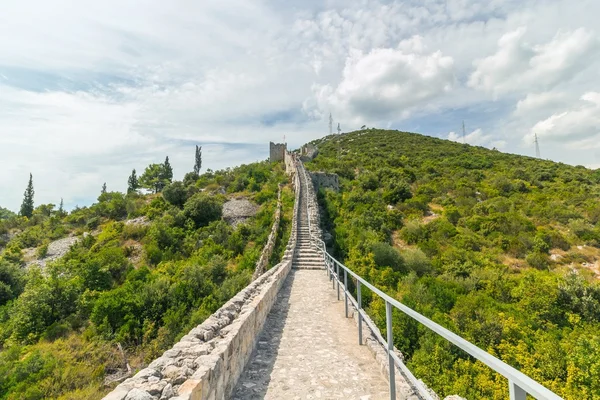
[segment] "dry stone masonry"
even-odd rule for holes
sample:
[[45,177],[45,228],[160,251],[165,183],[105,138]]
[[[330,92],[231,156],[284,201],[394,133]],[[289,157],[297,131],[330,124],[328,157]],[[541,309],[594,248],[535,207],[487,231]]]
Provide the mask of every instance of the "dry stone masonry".
[[274,220],[271,231],[266,244],[261,253],[261,255],[256,265],[255,270],[253,274],[253,280],[257,279],[261,275],[264,273],[270,259],[272,255],[275,245],[281,217],[281,195],[282,187],[283,186],[279,185],[278,193],[278,197],[276,209],[274,216]]
[[192,330],[170,349],[144,369],[122,383],[106,396],[103,400],[155,400],[174,399],[178,400],[201,399],[228,399],[256,344],[256,340],[270,311],[279,290],[290,271],[297,239],[297,221],[299,200],[302,188],[299,183],[298,174],[293,174],[295,198],[291,233],[282,262],[260,276],[201,324]]

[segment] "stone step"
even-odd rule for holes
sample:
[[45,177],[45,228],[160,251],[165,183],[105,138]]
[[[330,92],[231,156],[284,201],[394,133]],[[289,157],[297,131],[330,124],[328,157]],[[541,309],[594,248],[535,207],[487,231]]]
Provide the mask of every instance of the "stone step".
[[313,266],[297,265],[292,265],[292,269],[297,270],[323,270],[326,268],[322,267]]
[[298,261],[293,261],[292,265],[300,265],[309,266],[320,267],[324,268],[325,265],[324,262],[320,261],[312,261],[300,260],[296,260]]

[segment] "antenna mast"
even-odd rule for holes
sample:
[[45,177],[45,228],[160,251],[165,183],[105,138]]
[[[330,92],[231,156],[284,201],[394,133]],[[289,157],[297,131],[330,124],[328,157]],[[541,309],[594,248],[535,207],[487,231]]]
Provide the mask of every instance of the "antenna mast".
[[463,119],[462,123],[463,139],[463,143],[467,144],[466,143],[466,134],[465,123]]
[[332,135],[333,131],[332,132],[333,126],[333,121],[331,112],[330,111],[329,120],[329,134]]
[[534,134],[535,138],[535,142],[536,158],[540,158],[540,154],[539,143],[538,139],[537,134]]

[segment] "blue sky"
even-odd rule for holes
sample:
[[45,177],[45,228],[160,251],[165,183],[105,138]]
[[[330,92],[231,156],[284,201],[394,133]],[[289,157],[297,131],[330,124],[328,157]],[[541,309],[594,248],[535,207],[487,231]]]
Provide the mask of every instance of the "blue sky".
[[538,134],[543,158],[600,168],[600,45],[596,19],[600,12],[600,3],[594,0],[512,1],[441,0],[405,1],[347,0],[208,1],[106,0],[102,2],[57,0],[52,2],[4,0],[0,14],[0,182],[0,205],[17,211],[31,171],[36,189],[36,204],[64,201],[68,208],[94,202],[104,181],[111,190],[125,190],[128,173],[169,156],[178,179],[192,168],[195,143],[203,146],[204,168],[218,169],[268,158],[268,141],[282,141],[284,134],[291,148],[327,134],[329,111],[345,132],[366,126],[389,127],[462,141],[461,123],[465,120],[468,143],[534,156],[533,135]]

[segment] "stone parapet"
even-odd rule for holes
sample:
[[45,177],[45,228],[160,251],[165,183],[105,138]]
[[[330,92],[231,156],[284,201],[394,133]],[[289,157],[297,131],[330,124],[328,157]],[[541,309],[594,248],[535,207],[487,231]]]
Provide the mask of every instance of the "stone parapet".
[[274,220],[271,231],[266,244],[261,253],[261,255],[256,265],[255,270],[253,274],[252,280],[254,280],[264,273],[270,259],[272,255],[275,245],[281,217],[281,195],[282,187],[280,184],[278,192],[278,196],[276,210],[274,216]]
[[[293,256],[297,240],[297,225],[300,190],[298,174],[294,173],[292,178],[295,191],[295,200],[290,237],[282,261],[273,268],[259,276],[201,324],[194,328],[170,349],[144,369],[122,383],[106,396],[103,400],[153,400],[174,399],[178,400],[203,399],[228,399],[255,347],[256,342],[279,291],[292,267]],[[297,162],[294,156],[285,152],[292,166],[296,167]]]

